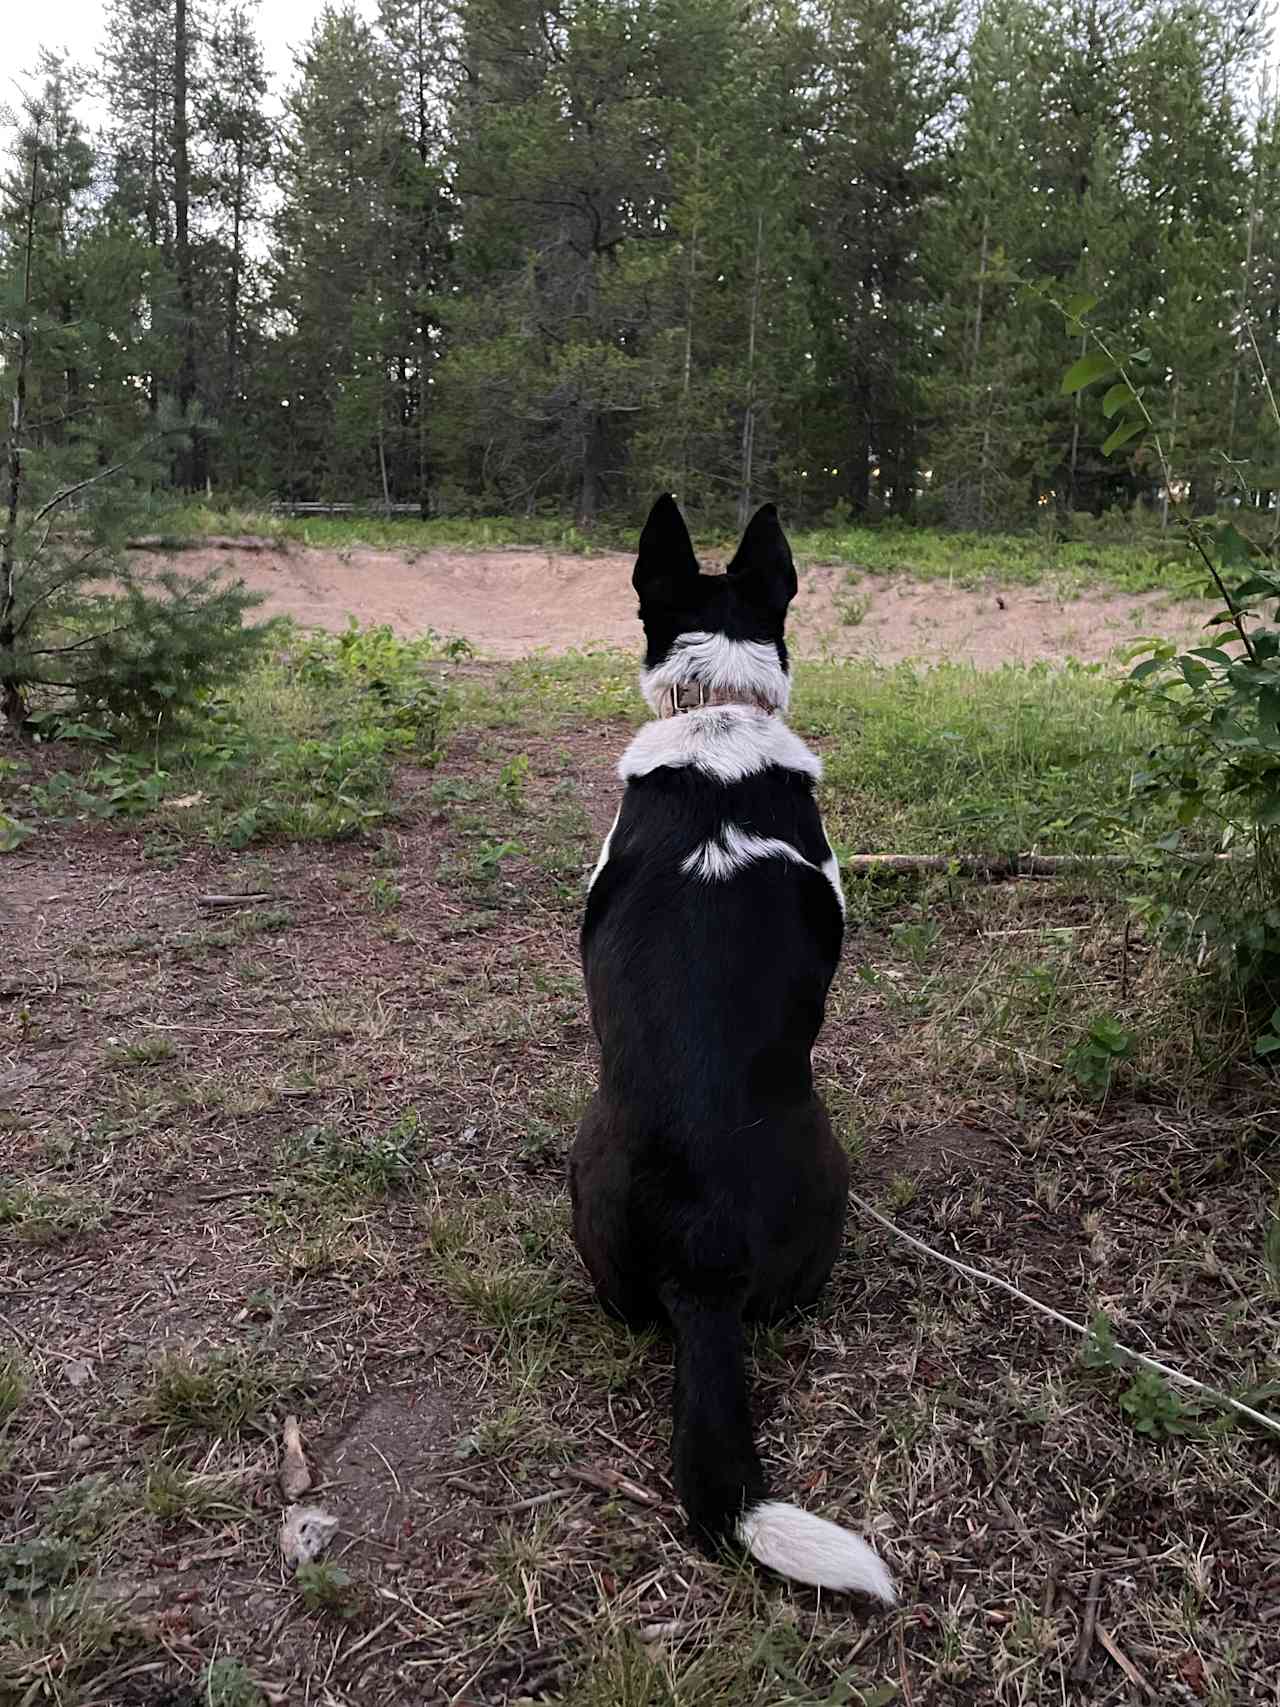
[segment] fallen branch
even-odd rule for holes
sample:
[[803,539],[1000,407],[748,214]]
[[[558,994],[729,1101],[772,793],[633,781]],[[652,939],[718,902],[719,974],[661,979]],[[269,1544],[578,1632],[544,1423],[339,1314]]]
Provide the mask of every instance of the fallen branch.
[[1087,1677],[1091,1668],[1097,1613],[1103,1574],[1100,1569],[1095,1569],[1091,1576],[1087,1591],[1083,1618],[1076,1651],[1071,1669],[1071,1677],[1079,1682]]
[[251,892],[240,894],[222,894],[218,893],[202,894],[196,897],[197,905],[208,908],[227,908],[265,903],[273,898],[271,892]]
[[1096,1630],[1097,1639],[1131,1684],[1149,1698],[1155,1698],[1155,1691],[1146,1679],[1122,1651],[1109,1631],[1099,1623]]
[[562,1475],[605,1492],[622,1495],[644,1505],[655,1506],[661,1503],[659,1496],[610,1468],[609,1467],[566,1467],[561,1471]]
[[[1024,1292],[1005,1279],[949,1256],[903,1230],[855,1193],[849,1192],[850,1199],[861,1211],[896,1237],[920,1252],[984,1285],[994,1285],[1083,1338],[1089,1339],[1090,1329]],[[1275,1434],[1280,1435],[1280,1420],[1254,1409],[1221,1390],[1202,1382],[1172,1366],[1115,1342],[1114,1351],[1121,1360],[1129,1360],[1158,1373],[1172,1381],[1209,1397]]]
[[[931,873],[994,879],[1024,877],[1052,877],[1080,868],[1121,868],[1139,863],[1126,854],[1004,855],[992,854],[972,855],[861,854],[848,856],[840,862],[844,874],[860,873],[868,876]],[[1227,853],[1190,853],[1179,856],[1185,864],[1204,865],[1240,857]]]

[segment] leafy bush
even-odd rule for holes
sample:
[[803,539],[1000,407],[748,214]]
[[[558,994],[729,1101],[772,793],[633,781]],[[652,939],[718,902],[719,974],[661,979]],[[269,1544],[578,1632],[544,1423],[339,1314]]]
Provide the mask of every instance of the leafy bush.
[[[1074,330],[1090,334],[1094,347],[1072,364],[1062,383],[1069,395],[1105,382],[1101,411],[1112,427],[1101,449],[1107,455],[1141,445],[1156,461],[1191,563],[1196,563],[1221,605],[1205,626],[1216,632],[1210,644],[1183,649],[1159,640],[1144,641],[1131,655],[1141,656],[1121,690],[1121,701],[1153,721],[1158,735],[1133,783],[1128,818],[1132,844],[1152,872],[1151,892],[1140,899],[1145,916],[1170,939],[1230,973],[1250,1001],[1273,990],[1280,978],[1280,558],[1275,544],[1253,542],[1234,522],[1188,515],[1177,499],[1180,488],[1166,450],[1173,431],[1152,416],[1141,380],[1152,357],[1146,348],[1122,356],[1116,344],[1085,323],[1095,301],[1081,297],[1065,307]],[[1156,802],[1172,810],[1173,826],[1152,835],[1150,809]],[[1275,1026],[1259,1040],[1263,1054],[1280,1048]]]

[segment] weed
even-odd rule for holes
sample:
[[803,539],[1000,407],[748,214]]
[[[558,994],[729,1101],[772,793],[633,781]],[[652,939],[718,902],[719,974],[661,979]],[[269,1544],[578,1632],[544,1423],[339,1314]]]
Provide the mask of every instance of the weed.
[[214,1517],[233,1518],[247,1514],[248,1508],[235,1478],[207,1472],[193,1472],[175,1464],[159,1462],[148,1471],[143,1484],[141,1504],[144,1510],[161,1522],[194,1521]]
[[124,1067],[145,1067],[155,1065],[172,1058],[176,1052],[173,1041],[163,1036],[153,1036],[125,1045],[114,1046],[108,1052],[107,1058],[110,1063]]
[[15,1352],[0,1352],[0,1430],[16,1414],[23,1404],[27,1390],[26,1366]]
[[168,1354],[152,1365],[145,1389],[136,1406],[141,1421],[174,1433],[197,1431],[229,1439],[263,1425],[265,1414],[276,1400],[299,1388],[297,1373],[250,1352],[236,1348],[196,1354]]
[[224,1656],[212,1660],[205,1669],[199,1684],[199,1697],[203,1707],[265,1707],[265,1698],[242,1661],[232,1656]]
[[376,912],[387,913],[395,910],[402,904],[403,892],[399,885],[392,880],[383,876],[377,876],[369,880],[369,893],[371,902]]
[[1094,1017],[1083,1036],[1068,1051],[1065,1067],[1083,1090],[1096,1097],[1105,1097],[1110,1088],[1116,1065],[1128,1057],[1133,1047],[1133,1034],[1113,1017],[1105,1014]]
[[522,811],[525,807],[525,792],[530,770],[530,761],[526,754],[518,754],[504,765],[499,774],[499,788],[509,808],[513,811]]
[[20,1183],[0,1194],[0,1228],[8,1227],[16,1237],[29,1244],[44,1245],[58,1242],[76,1232],[90,1230],[101,1222],[104,1212],[71,1193],[60,1188],[37,1189]]
[[1157,1371],[1142,1368],[1120,1398],[1120,1406],[1138,1433],[1157,1439],[1200,1432],[1191,1409]]
[[123,1610],[82,1588],[58,1590],[0,1608],[0,1699],[24,1703],[52,1703],[54,1707],[75,1707],[84,1697],[80,1686],[111,1657],[137,1642],[137,1633]]
[[310,1611],[345,1618],[356,1616],[360,1609],[363,1597],[347,1571],[328,1561],[321,1560],[304,1563],[298,1567],[294,1580],[301,1599]]
[[860,626],[865,619],[871,607],[871,598],[856,591],[856,581],[851,575],[847,580],[844,588],[837,592],[833,600],[836,612],[842,624],[846,626]]
[[[1268,1287],[1273,1295],[1280,1295],[1280,1198],[1267,1216],[1263,1237],[1262,1258]],[[4,1390],[0,1379],[0,1393]],[[0,1417],[4,1414],[0,1403]]]
[[888,1202],[895,1211],[909,1207],[916,1199],[918,1192],[918,1182],[907,1175],[896,1172],[891,1179],[888,1194]]
[[387,1131],[364,1133],[323,1125],[309,1126],[286,1143],[280,1159],[290,1181],[301,1182],[316,1190],[334,1192],[351,1199],[380,1196],[400,1185],[409,1176],[415,1160],[420,1122],[416,1111],[410,1110]]

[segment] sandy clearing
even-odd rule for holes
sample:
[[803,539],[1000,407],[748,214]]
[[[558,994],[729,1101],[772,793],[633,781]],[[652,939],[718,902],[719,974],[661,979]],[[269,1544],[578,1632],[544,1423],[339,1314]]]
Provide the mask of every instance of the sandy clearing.
[[[407,637],[432,629],[445,636],[463,636],[483,655],[501,658],[607,647],[635,648],[639,637],[630,578],[632,559],[624,555],[562,556],[539,550],[397,552],[368,549],[329,551],[292,547],[266,551],[185,551],[178,562],[193,571],[220,568],[264,595],[266,613],[288,615],[303,624],[339,631],[353,615],[366,624],[386,624]],[[987,669],[1008,662],[1103,660],[1142,635],[1193,636],[1210,610],[1206,604],[1172,600],[1167,594],[1094,594],[1066,601],[1046,586],[960,589],[903,578],[851,574],[840,566],[801,563],[799,596],[792,610],[788,633],[799,656],[861,657],[878,661],[966,661]]]

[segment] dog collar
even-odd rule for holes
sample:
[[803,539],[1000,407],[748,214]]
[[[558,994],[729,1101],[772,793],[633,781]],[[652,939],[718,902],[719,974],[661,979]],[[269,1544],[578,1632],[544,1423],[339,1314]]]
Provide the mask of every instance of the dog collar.
[[780,707],[759,697],[725,689],[710,689],[702,682],[676,683],[664,691],[659,702],[659,717],[668,718],[711,706],[738,706],[774,714]]

